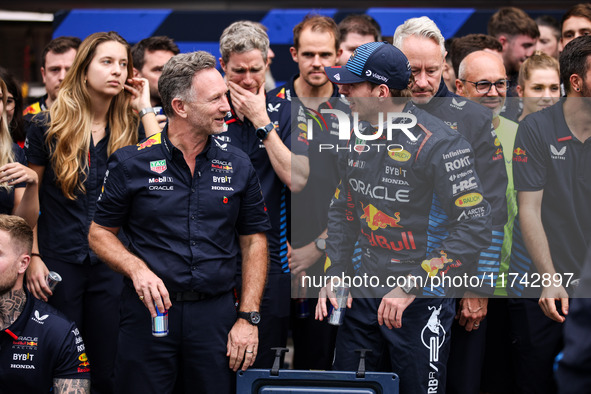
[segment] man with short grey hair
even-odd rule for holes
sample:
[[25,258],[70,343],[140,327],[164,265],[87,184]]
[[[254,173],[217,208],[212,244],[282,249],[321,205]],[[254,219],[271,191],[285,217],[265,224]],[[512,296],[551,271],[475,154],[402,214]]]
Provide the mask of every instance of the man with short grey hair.
[[[159,89],[169,122],[162,132],[154,135],[141,144],[120,149],[111,156],[102,192],[98,200],[96,214],[89,233],[90,246],[110,267],[126,276],[121,305],[121,323],[115,381],[118,392],[167,392],[174,386],[178,371],[184,380],[178,386],[195,387],[207,393],[230,393],[234,391],[235,371],[250,367],[257,356],[259,308],[267,272],[267,242],[265,233],[270,227],[257,176],[247,156],[237,149],[212,138],[225,129],[224,117],[230,109],[226,96],[227,86],[215,66],[215,58],[205,51],[176,55],[165,66],[159,81]],[[164,337],[153,336],[149,321],[157,317],[157,312],[167,314],[168,330]],[[240,253],[243,281],[240,303],[237,312],[234,297],[235,277]],[[129,240],[129,249],[125,248],[116,236],[122,225]]]
[[[443,37],[439,29],[433,21],[427,17],[411,18],[395,30],[394,43],[408,57],[415,80],[415,86],[412,91],[414,102],[421,108],[442,120],[465,137],[475,150],[475,169],[482,183],[485,197],[491,206],[492,228],[492,243],[482,251],[473,265],[470,274],[487,284],[478,288],[473,287],[462,289],[457,307],[457,317],[452,327],[452,343],[449,364],[457,363],[459,367],[449,367],[448,372],[449,392],[463,392],[460,387],[473,383],[479,384],[480,363],[470,362],[465,359],[462,343],[475,337],[481,338],[484,345],[486,326],[479,330],[481,324],[485,326],[488,300],[486,296],[492,295],[495,289],[494,284],[500,268],[501,256],[499,245],[503,243],[504,236],[503,227],[507,220],[506,192],[507,178],[502,150],[492,125],[491,111],[456,95],[448,90],[443,80],[442,75],[446,54]],[[467,179],[457,180],[455,185],[460,192],[465,190]],[[468,378],[463,376],[467,368],[478,364],[477,369],[466,374]],[[470,352],[480,358],[485,347]]]
[[[393,40],[394,44],[406,55],[410,63],[415,82],[412,92],[413,102],[423,109],[442,120],[465,137],[474,149],[476,170],[482,182],[486,200],[491,204],[493,223],[493,239],[503,242],[503,227],[507,219],[507,212],[505,195],[507,180],[502,151],[492,125],[492,112],[449,91],[441,78],[446,54],[443,37],[439,29],[433,21],[426,17],[410,18],[396,29]],[[460,322],[469,331],[478,327],[485,314],[480,313],[474,314],[468,310],[476,310],[478,306],[469,303],[482,303],[483,299],[476,299],[472,291],[477,289],[468,289],[462,311]],[[486,249],[487,257],[480,259],[473,274],[482,278],[486,275],[497,274],[500,263],[500,253]],[[480,288],[479,293],[492,294],[494,287],[490,285],[488,289]]]
[[271,368],[274,360],[273,347],[285,347],[287,340],[290,298],[289,247],[287,233],[290,193],[300,191],[306,183],[308,174],[307,141],[304,130],[292,125],[290,105],[272,102],[264,90],[269,42],[267,35],[258,23],[247,21],[238,21],[225,28],[220,39],[221,64],[229,90],[227,97],[230,105],[230,111],[226,118],[227,130],[218,136],[220,143],[232,145],[244,151],[250,158],[258,176],[272,226],[271,231],[267,232],[270,262],[268,278],[261,306],[260,349],[255,368]]

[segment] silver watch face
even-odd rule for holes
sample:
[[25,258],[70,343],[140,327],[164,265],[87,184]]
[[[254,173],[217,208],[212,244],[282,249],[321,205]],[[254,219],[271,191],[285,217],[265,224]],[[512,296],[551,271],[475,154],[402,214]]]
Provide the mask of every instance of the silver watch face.
[[253,325],[254,323],[255,325],[259,323],[261,318],[260,317],[260,313],[256,312],[251,312],[250,317],[250,319]]
[[322,238],[318,238],[315,242],[316,246],[319,250],[324,251],[326,248],[326,240]]

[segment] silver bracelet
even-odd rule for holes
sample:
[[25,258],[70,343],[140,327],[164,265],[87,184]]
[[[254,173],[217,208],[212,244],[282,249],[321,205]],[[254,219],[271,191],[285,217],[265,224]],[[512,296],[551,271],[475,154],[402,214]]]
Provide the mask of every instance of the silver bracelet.
[[155,108],[151,107],[147,107],[147,108],[142,109],[139,113],[140,120],[144,116],[149,113],[153,113],[156,114]]

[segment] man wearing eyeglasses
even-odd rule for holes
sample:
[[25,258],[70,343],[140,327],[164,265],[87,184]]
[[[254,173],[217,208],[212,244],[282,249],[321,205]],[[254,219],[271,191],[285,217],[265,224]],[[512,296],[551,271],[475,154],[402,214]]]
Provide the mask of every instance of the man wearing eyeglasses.
[[456,81],[457,94],[461,96],[469,98],[492,110],[494,115],[493,120],[493,124],[496,130],[501,120],[499,115],[505,101],[509,84],[506,71],[502,60],[500,56],[490,53],[482,51],[477,51],[468,55],[461,63],[459,69],[458,78]]
[[[460,63],[458,77],[456,81],[457,93],[492,110],[493,114],[493,125],[501,146],[497,146],[498,152],[502,151],[508,180],[506,190],[506,211],[508,215],[504,228],[504,238],[501,250],[501,260],[500,275],[506,274],[511,254],[513,222],[517,212],[515,193],[513,187],[512,164],[513,146],[518,124],[500,115],[504,105],[509,85],[505,68],[502,57],[497,54],[483,51],[476,51],[466,56]],[[496,346],[487,345],[487,360],[496,360],[485,365],[495,365],[495,370],[483,368],[481,387],[485,392],[504,392],[510,389],[511,384],[510,371],[506,369],[507,363],[496,359],[504,360],[506,353],[503,346],[508,344],[508,334],[506,320],[507,307],[505,299],[492,299],[488,305],[488,331],[495,334],[487,336],[487,342],[493,339]],[[469,346],[471,354],[476,345],[472,344]],[[453,351],[449,359],[453,361]],[[489,379],[493,375],[497,379]]]

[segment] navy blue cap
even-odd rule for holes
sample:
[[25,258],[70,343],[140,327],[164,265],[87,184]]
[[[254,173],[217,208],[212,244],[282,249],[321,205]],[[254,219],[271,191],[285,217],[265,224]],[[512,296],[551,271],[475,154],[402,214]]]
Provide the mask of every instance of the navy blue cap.
[[345,66],[325,67],[325,71],[330,81],[336,84],[350,84],[366,81],[378,84],[385,84],[390,88],[400,90],[407,89],[411,73],[411,68],[407,58],[399,49],[386,42],[371,42],[360,46],[355,50],[347,62]]

